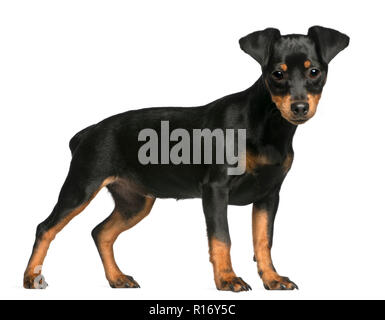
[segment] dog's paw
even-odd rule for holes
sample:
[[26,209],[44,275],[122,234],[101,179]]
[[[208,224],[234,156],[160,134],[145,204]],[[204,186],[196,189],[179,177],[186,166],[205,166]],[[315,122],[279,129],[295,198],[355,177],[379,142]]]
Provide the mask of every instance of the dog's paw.
[[267,290],[291,290],[298,289],[298,286],[287,277],[282,277],[275,273],[273,273],[269,275],[262,275],[262,279],[264,287]]
[[219,281],[219,286],[217,283],[217,288],[218,290],[227,291],[237,292],[246,291],[252,290],[252,289],[242,278],[238,277],[232,277],[234,278]]
[[47,288],[48,284],[45,280],[43,276],[41,274],[39,275],[25,275],[24,278],[23,283],[23,287],[26,289],[43,289]]
[[125,275],[121,275],[112,281],[109,281],[111,288],[140,288],[139,284],[133,279],[133,277]]

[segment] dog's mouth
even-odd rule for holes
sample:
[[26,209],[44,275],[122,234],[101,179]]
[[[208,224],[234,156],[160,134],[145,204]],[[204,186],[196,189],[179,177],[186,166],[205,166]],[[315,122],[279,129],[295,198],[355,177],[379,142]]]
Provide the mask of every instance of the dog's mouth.
[[[290,95],[280,96],[275,95],[271,94],[272,100],[277,108],[280,112],[282,117],[290,123],[294,125],[298,125],[303,124],[313,117],[316,113],[317,107],[321,94],[308,94],[306,100],[302,101],[293,101]],[[307,103],[307,109],[304,108]],[[300,107],[304,110],[299,110],[299,107]],[[299,106],[302,104],[303,106]]]
[[291,123],[296,125],[305,124],[303,123],[307,122],[308,119],[306,118],[302,118],[304,119],[290,119],[289,122],[291,122]]

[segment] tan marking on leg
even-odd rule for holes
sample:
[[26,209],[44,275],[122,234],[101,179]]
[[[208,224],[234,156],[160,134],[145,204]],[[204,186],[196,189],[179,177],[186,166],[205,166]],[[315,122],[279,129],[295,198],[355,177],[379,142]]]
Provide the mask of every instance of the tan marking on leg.
[[270,251],[268,232],[268,215],[267,211],[263,209],[258,211],[253,205],[253,218],[252,222],[253,232],[253,241],[255,257],[257,261],[258,265],[258,270],[265,272],[273,269]]
[[36,278],[41,272],[41,267],[39,272],[35,272],[37,266],[42,266],[51,242],[53,241],[55,237],[70,221],[72,219],[84,210],[102,188],[115,181],[115,177],[106,178],[96,192],[92,195],[90,199],[80,206],[74,210],[56,225],[50,229],[45,232],[35,248],[33,252],[23,277],[26,279]]
[[253,237],[254,252],[257,263],[258,271],[259,275],[260,275],[265,286],[270,289],[281,289],[281,285],[285,285],[288,290],[294,288],[295,284],[291,282],[288,278],[282,277],[276,272],[272,262],[271,253],[271,246],[268,232],[269,228],[268,223],[268,212],[264,209],[258,209],[253,205],[252,219]]
[[117,210],[114,211],[98,235],[97,239],[98,247],[105,271],[106,277],[110,283],[115,283],[119,281],[119,279],[125,276],[119,268],[114,258],[113,245],[120,233],[133,227],[145,217],[148,215],[151,210],[155,200],[155,198],[150,197],[146,197],[143,209],[131,218],[127,219]]
[[214,278],[216,286],[218,290],[222,290],[238,292],[251,290],[251,287],[241,278],[237,277],[233,270],[231,262],[230,250],[230,246],[223,242],[215,238],[211,238],[209,241],[209,245],[210,261],[212,262],[214,271]]
[[310,67],[311,65],[311,61],[307,60],[304,62],[304,66],[306,69]]
[[234,292],[247,291],[252,289],[241,277],[237,277],[232,267],[230,252],[230,245],[227,244],[215,238],[211,238],[209,241],[209,248],[210,260],[213,265],[215,283],[218,290],[232,291]]
[[218,289],[222,287],[222,282],[229,282],[233,280],[236,276],[233,270],[231,262],[230,250],[230,246],[223,242],[214,238],[209,241],[209,248],[210,260],[213,265],[215,282]]

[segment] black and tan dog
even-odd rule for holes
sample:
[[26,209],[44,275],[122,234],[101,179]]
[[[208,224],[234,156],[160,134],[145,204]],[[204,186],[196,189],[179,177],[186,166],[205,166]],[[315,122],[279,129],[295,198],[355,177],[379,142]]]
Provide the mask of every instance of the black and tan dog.
[[[61,190],[57,203],[49,217],[38,226],[33,251],[24,275],[24,288],[46,288],[46,283],[40,272],[50,243],[72,218],[81,213],[103,187],[107,187],[115,202],[115,208],[110,216],[95,228],[92,234],[101,257],[109,284],[114,288],[135,288],[140,286],[133,278],[122,273],[114,260],[113,245],[120,233],[134,226],[149,214],[156,198],[202,198],[208,233],[210,260],[213,264],[216,287],[220,290],[244,291],[252,288],[233,272],[230,254],[230,238],[227,217],[227,205],[253,205],[252,217],[254,252],[259,274],[266,289],[291,290],[298,287],[291,281],[279,275],[273,265],[270,252],[272,244],[274,218],[278,207],[280,187],[293,161],[292,139],[298,126],[314,116],[327,76],[329,62],[349,44],[349,37],[332,29],[315,26],[310,28],[307,35],[296,34],[281,36],[279,30],[270,28],[250,34],[240,40],[240,47],[262,65],[262,75],[254,85],[244,91],[224,97],[205,106],[186,108],[151,108],[126,112],[106,119],[79,132],[69,141],[73,157],[68,175]],[[228,164],[156,164],[144,165],[138,162],[138,151],[141,146],[137,135],[143,128],[152,128],[159,133],[162,120],[168,120],[171,128],[183,128],[190,132],[195,128],[246,129],[246,171],[241,175],[227,175]]]

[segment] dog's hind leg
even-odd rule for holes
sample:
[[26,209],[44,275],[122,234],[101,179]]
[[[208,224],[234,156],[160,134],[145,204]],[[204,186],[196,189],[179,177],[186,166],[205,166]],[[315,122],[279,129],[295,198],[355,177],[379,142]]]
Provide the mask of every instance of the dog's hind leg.
[[118,267],[114,257],[113,245],[119,234],[133,227],[149,214],[155,200],[155,198],[142,195],[131,190],[124,184],[117,182],[108,187],[112,195],[115,202],[115,207],[111,215],[101,223],[91,232],[101,258],[104,268],[106,277],[109,283],[112,288],[139,288],[138,283],[130,276],[125,275]]
[[75,170],[72,166],[60,192],[58,200],[52,212],[46,220],[39,224],[37,228],[35,241],[29,262],[24,274],[24,287],[29,289],[44,288],[48,286],[41,275],[41,269],[50,244],[55,237],[67,224],[70,220],[83,211],[101,189],[114,181],[115,177],[102,177],[85,178],[88,174],[83,170]]

